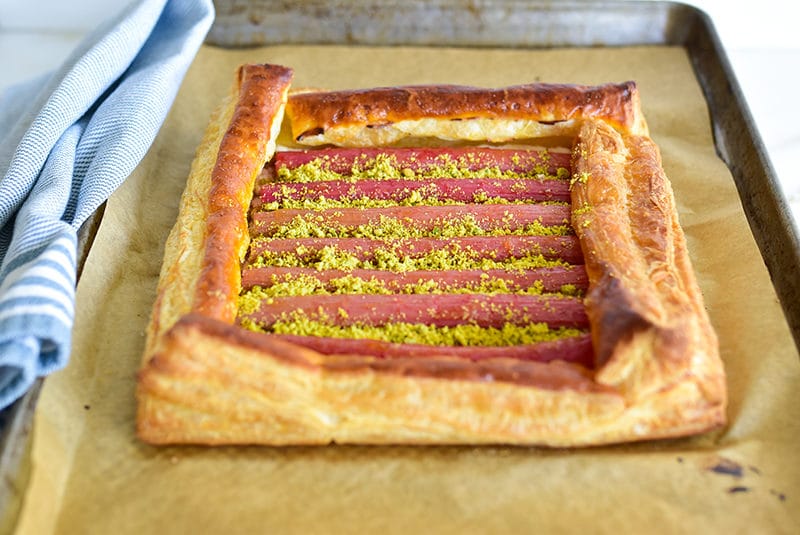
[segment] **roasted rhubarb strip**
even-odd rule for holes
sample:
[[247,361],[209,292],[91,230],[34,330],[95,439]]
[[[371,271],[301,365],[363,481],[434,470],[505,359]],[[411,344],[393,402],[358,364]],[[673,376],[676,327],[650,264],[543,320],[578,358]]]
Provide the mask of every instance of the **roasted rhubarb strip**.
[[266,288],[278,283],[306,277],[315,279],[329,291],[337,289],[330,282],[347,277],[368,281],[376,281],[389,292],[398,293],[411,286],[432,280],[440,289],[453,291],[462,288],[479,287],[489,281],[502,281],[510,288],[526,289],[538,284],[543,292],[559,292],[566,285],[572,285],[576,290],[585,291],[588,286],[586,273],[582,264],[571,267],[560,267],[533,269],[516,271],[494,270],[457,270],[453,271],[423,270],[402,272],[356,269],[351,271],[335,270],[317,270],[312,268],[273,267],[244,269],[242,273],[242,283],[244,291],[256,286]]
[[590,334],[531,344],[492,347],[488,346],[437,346],[422,344],[401,344],[369,339],[354,339],[283,334],[275,334],[275,336],[290,342],[307,347],[324,354],[337,355],[370,355],[379,358],[423,358],[451,356],[475,361],[502,358],[508,358],[527,361],[549,362],[555,360],[561,360],[582,365],[588,368],[593,366],[593,352]]
[[372,260],[378,252],[390,251],[394,256],[415,258],[440,250],[467,251],[475,258],[491,258],[501,262],[511,258],[518,258],[532,254],[541,254],[547,259],[561,259],[572,264],[582,263],[583,258],[579,243],[576,236],[469,236],[467,237],[442,239],[434,238],[412,238],[396,240],[379,240],[364,238],[313,238],[281,239],[257,239],[252,242],[248,260],[252,264],[264,253],[285,254],[294,254],[303,259],[314,259],[325,247],[353,255],[360,260]]
[[538,222],[545,226],[552,226],[568,224],[570,216],[570,206],[560,204],[489,205],[474,204],[457,206],[400,206],[380,208],[339,208],[319,210],[283,209],[266,212],[257,212],[252,215],[251,235],[261,234],[270,235],[276,232],[281,226],[291,223],[294,218],[318,219],[328,226],[347,228],[378,224],[387,218],[401,220],[419,229],[432,230],[449,222],[471,216],[479,227],[485,230],[500,229],[514,230]]
[[588,322],[582,300],[576,298],[533,295],[501,294],[493,295],[467,294],[430,294],[390,295],[351,294],[347,295],[321,295],[299,296],[269,299],[261,303],[257,310],[242,316],[262,327],[268,327],[277,321],[288,321],[295,315],[300,314],[311,319],[330,322],[336,325],[380,325],[392,322],[419,323],[442,327],[450,327],[462,324],[472,324],[484,327],[500,327],[504,324],[546,323],[551,327],[586,327]]
[[379,156],[388,157],[388,163],[398,169],[424,174],[448,166],[473,171],[482,169],[495,168],[501,172],[508,172],[532,176],[536,174],[545,174],[556,175],[559,168],[570,168],[571,153],[539,150],[511,149],[498,149],[475,147],[463,147],[461,148],[361,148],[347,149],[339,148],[312,150],[278,152],[274,159],[276,169],[294,169],[313,162],[326,171],[341,174],[350,174],[354,169],[371,167]]
[[324,199],[337,201],[366,198],[388,201],[404,202],[415,195],[439,200],[465,203],[479,201],[483,199],[500,199],[508,201],[570,201],[569,180],[495,179],[436,179],[423,183],[413,180],[395,179],[393,180],[363,180],[355,181],[337,180],[316,182],[264,183],[257,190],[250,208],[258,210],[264,203],[275,203],[287,199],[298,201]]

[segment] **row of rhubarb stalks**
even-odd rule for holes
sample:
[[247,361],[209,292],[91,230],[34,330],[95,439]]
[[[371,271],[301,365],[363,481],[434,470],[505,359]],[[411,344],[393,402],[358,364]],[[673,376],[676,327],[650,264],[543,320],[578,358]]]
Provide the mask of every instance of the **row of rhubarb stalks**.
[[278,152],[257,183],[250,216],[251,246],[242,271],[239,323],[249,329],[269,333],[326,354],[359,354],[385,358],[409,358],[443,356],[471,359],[507,358],[545,362],[559,359],[592,368],[593,354],[582,297],[588,284],[580,246],[570,226],[569,183],[569,152],[471,147],[467,148],[383,149],[331,149]]

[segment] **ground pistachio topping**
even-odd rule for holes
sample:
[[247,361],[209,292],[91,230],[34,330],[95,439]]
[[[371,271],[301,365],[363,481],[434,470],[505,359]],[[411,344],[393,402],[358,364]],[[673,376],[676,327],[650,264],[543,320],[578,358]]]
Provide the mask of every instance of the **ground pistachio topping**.
[[578,297],[582,297],[584,294],[584,292],[574,284],[565,284],[560,287],[560,293],[567,296]]
[[593,212],[593,208],[591,204],[584,202],[580,207],[576,208],[572,211],[573,216],[586,216],[580,226],[581,228],[585,228],[589,227],[593,218],[588,216]]
[[256,268],[267,267],[312,267],[318,270],[337,269],[347,271],[355,269],[375,269],[396,272],[426,270],[457,270],[478,269],[482,270],[503,269],[510,271],[552,267],[566,267],[570,264],[560,259],[548,259],[538,252],[532,251],[523,256],[510,258],[502,261],[489,257],[483,256],[468,248],[460,248],[456,243],[447,248],[435,250],[419,256],[411,256],[399,254],[396,248],[389,247],[376,249],[370,258],[361,258],[350,251],[343,251],[332,246],[327,246],[305,254],[265,251],[251,265]]
[[593,209],[592,205],[587,202],[584,202],[580,207],[576,208],[572,211],[573,215],[581,215],[591,213]]
[[[538,221],[517,227],[510,209],[497,208],[497,228],[483,229],[475,216],[467,214],[444,218],[432,228],[419,228],[412,219],[381,216],[377,222],[355,226],[333,225],[315,210],[329,210],[334,213],[345,208],[378,208],[396,206],[468,206],[472,204],[527,204],[533,201],[510,200],[478,190],[468,202],[452,200],[429,183],[421,182],[419,187],[377,194],[391,199],[376,199],[356,192],[362,188],[348,185],[331,187],[330,198],[313,192],[318,187],[302,185],[315,181],[402,180],[427,180],[443,178],[472,179],[513,179],[512,191],[526,191],[528,180],[585,180],[589,177],[573,176],[565,167],[550,173],[550,154],[544,150],[535,157],[516,154],[511,157],[515,168],[529,164],[530,169],[523,172],[505,171],[496,166],[483,166],[479,152],[457,157],[444,152],[429,165],[420,166],[414,159],[400,161],[391,154],[357,157],[349,172],[333,172],[335,157],[322,156],[295,168],[276,166],[269,174],[282,184],[280,191],[270,188],[270,200],[261,204],[259,210],[299,209],[312,211],[269,231],[271,236],[255,236],[251,244],[257,248],[274,239],[329,238],[365,238],[382,242],[381,246],[367,254],[363,251],[350,252],[333,245],[316,249],[300,246],[288,252],[265,251],[249,264],[250,268],[271,267],[298,267],[349,272],[355,269],[378,270],[395,273],[413,271],[503,270],[510,272],[551,267],[571,267],[565,260],[544,258],[545,248],[534,247],[522,256],[498,260],[495,253],[479,252],[455,243],[429,252],[409,252],[407,239],[506,236],[569,236],[575,233],[566,219],[559,225],[547,226]],[[394,343],[442,346],[480,346],[493,347],[532,344],[586,335],[586,331],[572,328],[551,328],[545,323],[518,323],[518,315],[529,310],[495,309],[499,304],[482,304],[508,321],[501,327],[481,327],[472,323],[443,327],[418,323],[390,322],[379,326],[363,324],[335,325],[349,317],[347,309],[341,308],[329,316],[299,311],[284,314],[276,323],[260,325],[250,316],[282,297],[314,295],[463,294],[501,294],[544,295],[554,299],[582,297],[584,292],[574,284],[564,284],[555,292],[545,292],[543,280],[524,287],[498,276],[483,275],[478,282],[456,284],[424,278],[401,285],[377,276],[363,278],[349,274],[324,281],[313,274],[273,275],[267,286],[254,286],[243,291],[238,299],[239,321],[243,327],[257,332],[356,339],[370,339]],[[541,201],[536,204],[569,204],[557,201]],[[542,306],[555,306],[549,301]]]
[[[302,275],[273,276],[270,286],[254,286],[240,294],[239,309],[248,313],[257,310],[257,302],[265,299],[288,296],[350,294],[388,295],[393,294],[482,294],[489,295],[504,294],[541,295],[545,293],[543,281],[536,280],[530,287],[523,287],[501,278],[487,276],[476,283],[464,285],[448,285],[439,281],[428,279],[422,279],[399,287],[373,276],[367,279],[350,275],[335,278],[325,282],[311,275]],[[581,291],[574,285],[562,285],[558,293],[570,296],[581,296]]]
[[531,344],[580,336],[586,332],[572,328],[551,328],[545,323],[532,323],[521,325],[506,323],[501,328],[489,327],[482,327],[472,324],[466,324],[449,327],[440,327],[418,323],[393,322],[377,326],[367,325],[358,323],[345,326],[336,325],[331,322],[313,319],[298,311],[264,329],[250,318],[241,318],[241,324],[246,328],[257,332],[356,339],[370,339],[393,343],[420,344],[439,346],[487,346],[494,347]]
[[[340,199],[330,199],[323,196],[312,198],[305,197],[300,199],[284,198],[279,201],[268,202],[264,203],[259,207],[259,211],[271,211],[279,209],[299,209],[320,210],[338,208],[378,208],[400,206],[468,206],[464,202],[438,198],[434,196],[425,196],[418,191],[409,191],[408,195],[397,200],[389,199],[376,199],[365,196]],[[474,204],[522,205],[531,203],[522,200],[508,200],[501,197],[490,197],[484,193],[484,195],[475,194]],[[543,201],[538,204],[566,204],[558,201]]]
[[583,184],[589,183],[588,182],[591,177],[591,173],[584,171],[580,173],[574,173],[571,178],[570,183],[570,187],[574,186],[574,185],[579,182]]
[[427,229],[414,226],[413,222],[393,217],[381,216],[378,222],[355,226],[331,225],[320,215],[299,215],[270,234],[270,238],[296,239],[301,238],[341,238],[352,237],[376,239],[395,239],[428,237],[447,238],[478,236],[566,236],[574,233],[569,224],[547,226],[537,221],[516,228],[502,227],[488,229],[482,228],[475,217],[469,213],[463,216],[442,220],[440,224],[431,229]]
[[318,181],[371,179],[375,180],[398,179],[420,180],[440,178],[494,178],[509,179],[518,178],[547,180],[562,179],[569,176],[569,170],[558,167],[555,175],[550,174],[546,164],[549,156],[545,151],[542,163],[533,165],[529,171],[519,173],[511,170],[502,170],[496,166],[477,169],[470,169],[468,165],[473,160],[458,158],[454,159],[445,153],[437,158],[437,164],[417,170],[402,166],[393,155],[379,154],[372,158],[356,160],[348,175],[330,170],[330,158],[321,157],[291,169],[281,165],[277,169],[277,180],[284,182],[309,182]]

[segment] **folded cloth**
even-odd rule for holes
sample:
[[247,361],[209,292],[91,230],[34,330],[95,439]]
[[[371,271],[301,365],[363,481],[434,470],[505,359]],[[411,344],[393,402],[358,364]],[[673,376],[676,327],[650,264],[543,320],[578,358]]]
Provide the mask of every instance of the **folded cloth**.
[[130,5],[118,18],[88,36],[57,73],[10,89],[0,96],[0,262],[0,408],[9,405],[32,385],[36,378],[65,366],[69,355],[73,322],[78,229],[131,173],[150,146],[173,101],[181,81],[211,25],[214,14],[211,0],[140,0]]

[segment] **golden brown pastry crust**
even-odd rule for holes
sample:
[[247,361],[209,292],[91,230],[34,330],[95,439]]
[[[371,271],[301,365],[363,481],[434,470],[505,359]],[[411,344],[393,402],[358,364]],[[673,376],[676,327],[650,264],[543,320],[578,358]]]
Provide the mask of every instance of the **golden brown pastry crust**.
[[640,107],[638,90],[633,82],[596,86],[553,84],[529,84],[497,89],[490,89],[465,86],[419,86],[389,87],[351,91],[323,92],[304,92],[292,95],[287,108],[294,139],[302,144],[315,145],[330,143],[342,146],[364,146],[394,143],[408,138],[435,136],[441,139],[504,142],[517,139],[562,136],[574,136],[581,120],[588,118],[601,119],[619,129],[645,135],[648,130]]
[[155,305],[148,329],[144,361],[148,360],[158,348],[164,332],[183,315],[193,311],[230,322],[234,320],[241,276],[240,263],[248,244],[247,214],[255,178],[274,150],[292,75],[291,69],[270,65],[245,65],[240,68],[230,93],[214,113],[199,147],[180,203],[178,220],[167,239]]
[[618,133],[603,122],[585,121],[574,148],[572,194],[573,224],[582,246],[590,287],[585,303],[590,321],[597,366],[596,382],[616,388],[631,400],[658,396],[667,385],[693,381],[703,392],[706,403],[723,407],[726,402],[725,380],[716,337],[705,309],[689,258],[671,187],[661,165],[660,154],[654,142],[647,137]]
[[[275,150],[275,139],[280,128],[283,106],[292,77],[292,71],[283,67],[267,65],[244,66],[240,71],[239,96],[228,129],[219,146],[208,195],[208,211],[206,218],[205,255],[198,278],[193,310],[217,319],[232,322],[236,314],[236,302],[241,282],[240,260],[244,257],[248,244],[247,214],[256,177]],[[236,254],[231,254],[231,245]]]
[[[570,112],[580,125],[574,160],[573,218],[585,252],[592,286],[587,304],[600,365],[594,373],[560,361],[548,364],[503,360],[476,362],[453,358],[383,359],[354,355],[325,355],[266,335],[249,332],[233,324],[240,279],[238,267],[248,236],[242,224],[256,172],[273,151],[278,122],[290,75],[287,69],[267,66],[247,66],[226,106],[214,116],[197,156],[182,200],[178,223],[169,238],[138,388],[137,433],[146,442],[223,444],[428,443],[496,443],[577,446],[685,435],[707,430],[724,422],[725,394],[724,377],[714,338],[691,269],[671,193],[653,142],[640,134],[647,131],[636,100],[634,111],[618,111],[618,95],[604,104],[591,100],[593,108],[608,110],[594,120],[588,108]],[[550,108],[541,103],[537,109],[564,109],[574,89],[551,89]],[[474,107],[468,98],[461,108],[451,100],[436,120],[467,116]],[[409,110],[386,100],[386,116],[398,118]],[[361,102],[379,102],[385,90],[359,92]],[[290,99],[294,121],[298,119],[297,95]],[[552,120],[533,112],[522,120]],[[442,88],[416,89],[432,95]],[[638,120],[615,119],[629,114]],[[254,97],[261,91],[272,96]]]

